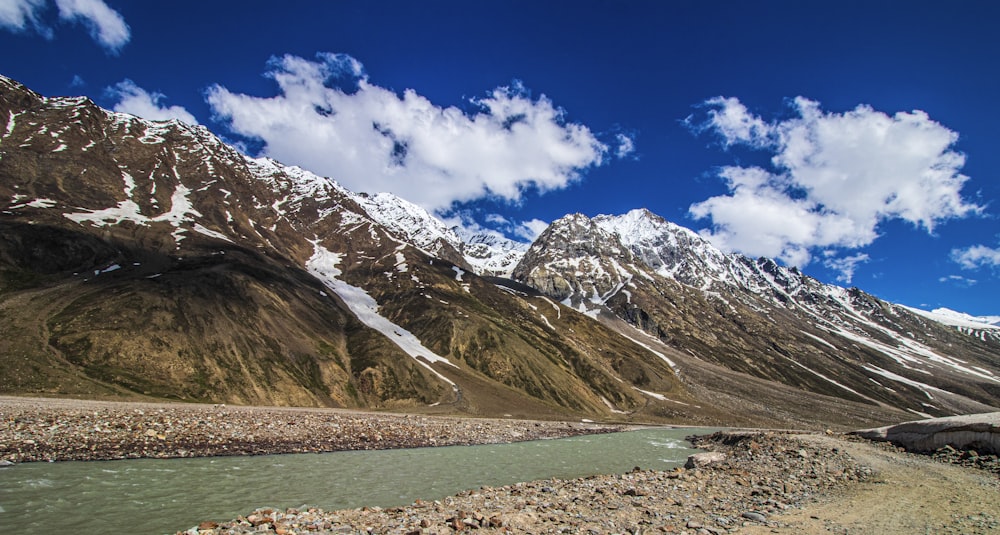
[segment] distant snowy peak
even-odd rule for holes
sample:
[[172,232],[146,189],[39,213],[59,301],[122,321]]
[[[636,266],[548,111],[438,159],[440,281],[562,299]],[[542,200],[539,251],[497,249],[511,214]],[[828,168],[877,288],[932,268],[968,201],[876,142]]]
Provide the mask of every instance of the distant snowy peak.
[[477,274],[482,275],[510,278],[515,267],[521,260],[531,244],[512,240],[506,237],[498,231],[480,229],[475,231],[455,225],[452,229],[461,240],[461,251],[467,261]]
[[474,231],[458,226],[450,227],[423,208],[391,193],[362,194],[352,194],[354,200],[366,211],[371,218],[395,234],[401,239],[429,253],[457,263],[464,263],[478,275],[508,277],[530,244],[516,242],[507,238],[497,231],[483,230]]
[[909,307],[903,307],[913,313],[946,325],[963,328],[974,329],[993,329],[1000,330],[1000,316],[974,316],[945,308],[938,308],[930,311]]

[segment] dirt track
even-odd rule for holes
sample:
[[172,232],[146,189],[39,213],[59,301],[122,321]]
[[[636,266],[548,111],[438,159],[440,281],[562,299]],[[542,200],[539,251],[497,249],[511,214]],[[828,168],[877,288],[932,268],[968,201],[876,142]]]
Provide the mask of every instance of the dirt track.
[[854,442],[822,435],[804,435],[801,440],[823,446],[840,448],[860,463],[872,467],[875,476],[867,480],[838,488],[803,508],[771,517],[779,526],[746,526],[744,532],[752,534],[776,533],[801,534],[903,534],[944,533],[951,534],[1000,533],[1000,480],[988,472],[942,463],[925,456],[903,453],[889,446],[862,442]]

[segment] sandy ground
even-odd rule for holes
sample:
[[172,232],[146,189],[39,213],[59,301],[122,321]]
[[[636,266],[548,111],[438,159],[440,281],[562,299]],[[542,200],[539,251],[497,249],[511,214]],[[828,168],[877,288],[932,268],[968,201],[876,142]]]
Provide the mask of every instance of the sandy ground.
[[871,479],[833,490],[802,509],[771,518],[782,527],[748,527],[745,532],[753,534],[776,533],[799,534],[932,534],[1000,533],[1000,479],[985,471],[938,462],[926,456],[902,453],[890,446],[845,440],[821,435],[802,436],[805,442],[841,448],[858,462],[871,467],[875,473]]

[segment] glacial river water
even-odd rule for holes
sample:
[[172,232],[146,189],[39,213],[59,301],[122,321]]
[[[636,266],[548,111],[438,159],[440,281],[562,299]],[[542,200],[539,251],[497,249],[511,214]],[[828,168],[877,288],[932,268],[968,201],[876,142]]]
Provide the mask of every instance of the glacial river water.
[[46,463],[28,463],[0,469],[0,533],[172,533],[192,527],[204,520],[227,521],[261,506],[278,508],[314,506],[329,510],[367,506],[408,505],[417,499],[434,500],[465,490],[555,477],[568,478],[627,472],[636,466],[646,469],[668,469],[682,464],[693,451],[684,438],[691,434],[712,432],[705,429],[650,429],[638,431],[501,445],[440,447],[398,450],[214,458]]

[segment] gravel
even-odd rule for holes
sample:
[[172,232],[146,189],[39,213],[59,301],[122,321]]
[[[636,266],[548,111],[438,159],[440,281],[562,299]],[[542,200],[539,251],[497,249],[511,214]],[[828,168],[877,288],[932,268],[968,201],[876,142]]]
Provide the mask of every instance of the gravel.
[[241,407],[218,405],[128,403],[0,397],[0,462],[17,463],[38,461],[91,460],[220,456],[386,449],[454,445],[500,443],[621,431],[623,427],[585,423],[515,420],[489,420],[359,412],[330,409],[305,409]]

